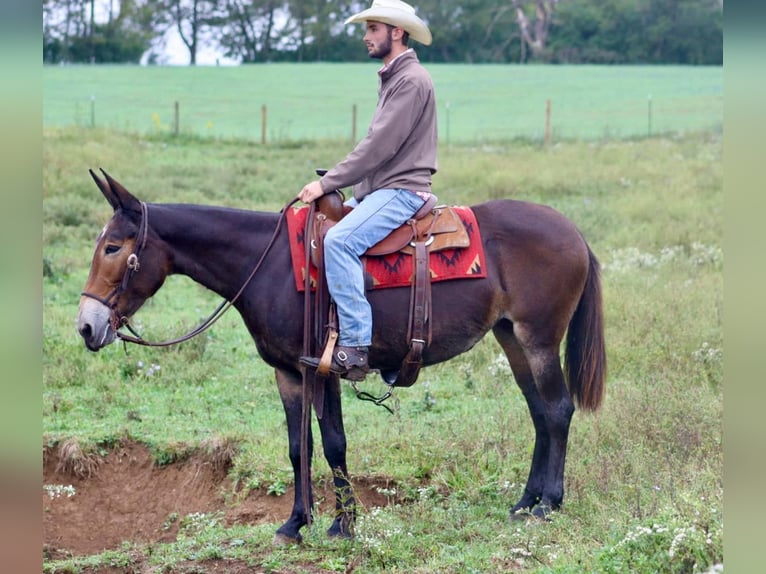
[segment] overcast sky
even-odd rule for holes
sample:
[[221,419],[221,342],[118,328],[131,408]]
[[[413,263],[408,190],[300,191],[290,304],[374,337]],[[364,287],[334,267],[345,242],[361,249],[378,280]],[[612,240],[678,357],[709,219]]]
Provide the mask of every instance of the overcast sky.
[[[188,65],[190,59],[189,52],[182,40],[176,28],[172,27],[154,47],[142,57],[141,64],[145,64],[148,59],[151,52],[158,53],[157,63],[164,65]],[[196,61],[197,65],[237,65],[237,61],[222,57],[221,52],[203,44],[198,48]]]
[[[151,52],[158,54],[157,63],[165,65],[188,65],[190,59],[189,52],[182,40],[175,26],[172,26],[162,38],[157,40],[151,50],[142,56],[141,63],[145,64]],[[223,57],[220,51],[206,45],[201,40],[201,45],[198,49],[197,56],[197,65],[237,65],[237,61]],[[94,8],[94,18],[97,23],[106,23],[109,19],[110,7],[116,12],[120,5],[120,0],[96,0]]]

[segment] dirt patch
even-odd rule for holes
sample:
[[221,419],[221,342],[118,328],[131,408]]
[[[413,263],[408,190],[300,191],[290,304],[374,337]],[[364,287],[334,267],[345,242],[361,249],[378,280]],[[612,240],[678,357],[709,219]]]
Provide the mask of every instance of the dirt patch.
[[[176,539],[181,519],[189,514],[221,511],[226,525],[275,523],[275,528],[290,516],[294,491],[291,487],[285,495],[277,497],[262,491],[252,491],[241,501],[227,503],[223,493],[234,491],[224,468],[220,468],[203,455],[190,457],[183,461],[160,467],[156,465],[148,448],[141,444],[128,442],[117,447],[93,463],[89,476],[77,476],[63,464],[60,449],[48,449],[44,454],[43,485],[73,486],[75,494],[69,497],[67,490],[43,491],[42,498],[44,552],[49,559],[88,555],[120,547],[123,541],[138,543],[169,542]],[[357,498],[366,506],[385,506],[388,500],[376,489],[391,486],[390,480],[382,478],[356,477],[352,481]],[[335,505],[331,483],[315,489],[320,513],[331,513]]]

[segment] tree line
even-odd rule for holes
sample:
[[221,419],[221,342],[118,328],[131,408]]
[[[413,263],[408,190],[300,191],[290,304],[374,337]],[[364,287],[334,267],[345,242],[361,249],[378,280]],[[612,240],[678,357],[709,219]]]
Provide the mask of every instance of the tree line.
[[[420,17],[428,23],[434,37],[432,46],[417,48],[420,59],[426,62],[463,63],[550,63],[723,65],[723,0],[412,0]],[[43,0],[43,58],[45,63],[138,63],[142,58],[150,64],[161,62],[162,40],[170,30],[177,32],[188,52],[188,64],[195,65],[202,46],[217,47],[224,56],[245,63],[277,61],[361,61],[368,58],[361,44],[362,26],[344,26],[345,19],[369,6],[369,1],[326,0]]]

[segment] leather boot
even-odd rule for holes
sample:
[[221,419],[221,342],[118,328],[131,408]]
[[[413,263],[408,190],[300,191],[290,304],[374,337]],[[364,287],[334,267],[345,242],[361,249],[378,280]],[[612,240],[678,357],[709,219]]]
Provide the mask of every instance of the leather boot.
[[[361,347],[339,346],[333,351],[330,367],[331,372],[338,375],[342,378],[353,381],[363,381],[370,369],[368,362],[368,347]],[[318,369],[320,362],[320,358],[301,356],[300,363],[314,369]]]

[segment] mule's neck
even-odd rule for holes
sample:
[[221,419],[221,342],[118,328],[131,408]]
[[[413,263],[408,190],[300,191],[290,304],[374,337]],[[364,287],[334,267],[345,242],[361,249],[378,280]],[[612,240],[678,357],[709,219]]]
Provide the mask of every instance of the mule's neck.
[[279,217],[277,213],[268,213],[220,207],[180,204],[151,204],[148,211],[150,227],[168,247],[170,256],[170,274],[182,274],[229,300],[235,295],[257,263],[275,231]]

